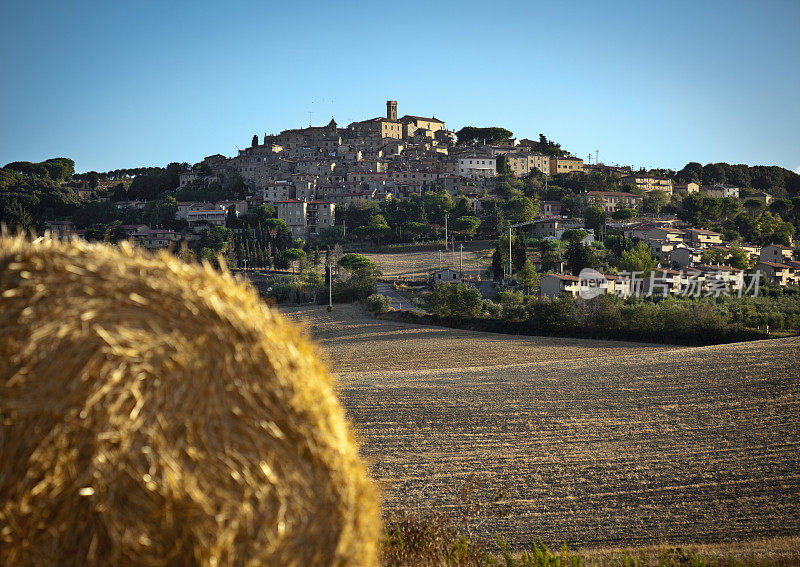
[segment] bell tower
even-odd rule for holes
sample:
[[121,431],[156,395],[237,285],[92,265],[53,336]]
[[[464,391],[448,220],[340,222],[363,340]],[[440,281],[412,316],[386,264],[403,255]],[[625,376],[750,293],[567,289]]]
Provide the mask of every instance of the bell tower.
[[387,119],[397,121],[397,101],[386,101],[387,111]]

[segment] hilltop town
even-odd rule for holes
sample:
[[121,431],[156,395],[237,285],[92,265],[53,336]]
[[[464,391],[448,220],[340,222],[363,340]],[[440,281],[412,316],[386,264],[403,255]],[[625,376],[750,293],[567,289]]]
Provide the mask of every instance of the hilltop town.
[[[511,228],[524,237],[514,263],[509,260],[508,241],[496,247],[491,268],[484,275],[504,284],[531,284],[531,277],[517,278],[529,260],[542,295],[578,294],[578,272],[585,267],[598,268],[606,277],[602,285],[610,292],[619,292],[616,273],[660,270],[659,285],[675,292],[687,286],[685,269],[704,280],[712,276],[734,282],[747,268],[761,271],[766,284],[785,287],[800,282],[800,263],[792,246],[800,215],[800,176],[780,168],[690,163],[681,171],[657,170],[645,171],[578,158],[541,134],[537,140],[515,138],[506,128],[464,127],[455,133],[440,118],[398,114],[398,102],[386,101],[386,114],[340,127],[334,119],[324,125],[253,136],[251,145],[232,157],[212,154],[196,164],[79,174],[69,171],[71,160],[60,158],[39,164],[16,162],[4,166],[4,221],[13,227],[47,230],[59,236],[77,235],[88,239],[129,240],[151,249],[173,247],[210,260],[223,253],[232,268],[290,268],[299,257],[340,246],[363,249],[396,243],[434,241],[451,250],[454,241],[497,240]],[[38,203],[15,201],[15,186],[39,178],[48,182]],[[525,238],[549,243],[527,250]],[[465,281],[465,273],[457,270],[447,280]],[[55,163],[68,171],[50,175]]]

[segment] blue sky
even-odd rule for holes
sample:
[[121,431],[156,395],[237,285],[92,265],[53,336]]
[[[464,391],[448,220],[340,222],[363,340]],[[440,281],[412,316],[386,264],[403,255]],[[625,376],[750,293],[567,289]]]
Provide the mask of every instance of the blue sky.
[[309,125],[327,123],[333,115],[340,125],[384,114],[386,99],[398,100],[399,114],[434,115],[456,130],[465,125],[506,127],[520,137],[549,136],[580,157],[599,149],[600,162],[679,169],[689,161],[778,165],[794,170],[800,167],[800,1],[730,2],[386,2],[124,2],[109,0],[102,2],[18,2],[5,6],[0,55],[4,78],[0,85],[0,164],[18,160],[36,161],[57,156],[73,157],[78,172],[195,161],[216,152],[231,156],[255,134]]

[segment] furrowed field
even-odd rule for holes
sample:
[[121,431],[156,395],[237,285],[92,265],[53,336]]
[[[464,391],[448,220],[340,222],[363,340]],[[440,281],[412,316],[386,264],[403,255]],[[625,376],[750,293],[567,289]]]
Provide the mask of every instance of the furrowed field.
[[800,535],[800,338],[694,348],[496,335],[378,321],[362,315],[358,306],[337,306],[332,314],[317,306],[283,309],[293,319],[307,321],[339,375],[343,402],[365,441],[364,452],[383,484],[388,508],[438,507],[460,519],[466,499],[457,494],[465,484],[476,489],[466,502],[490,501],[492,492],[506,490],[510,501],[510,513],[500,518],[473,512],[473,522],[484,535],[501,532],[516,547],[528,547],[540,537],[545,543],[595,546],[747,540]]

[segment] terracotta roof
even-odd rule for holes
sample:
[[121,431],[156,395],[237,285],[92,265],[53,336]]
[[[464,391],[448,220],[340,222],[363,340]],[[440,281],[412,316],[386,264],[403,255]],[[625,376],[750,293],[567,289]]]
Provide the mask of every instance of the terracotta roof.
[[595,191],[591,191],[586,193],[586,195],[595,196],[621,196],[642,198],[642,196],[626,192],[613,192]]
[[444,122],[435,118],[430,118],[410,115],[406,115],[401,117],[399,121],[415,121],[419,120],[444,124]]
[[765,262],[761,261],[756,264],[756,266],[761,265],[765,265],[776,268],[790,268],[793,267],[786,264],[781,263]]
[[741,270],[731,266],[723,265],[708,265],[707,267],[711,268],[717,271],[725,271],[737,273],[743,270]]

